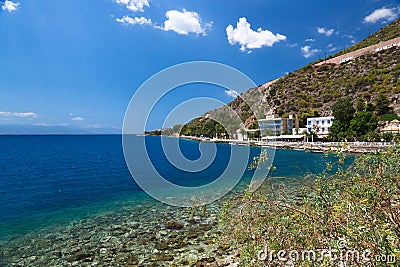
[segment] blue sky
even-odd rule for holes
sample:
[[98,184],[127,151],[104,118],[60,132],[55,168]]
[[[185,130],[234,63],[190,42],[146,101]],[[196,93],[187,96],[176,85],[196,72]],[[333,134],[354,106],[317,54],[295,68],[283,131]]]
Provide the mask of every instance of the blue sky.
[[[218,62],[234,67],[246,74],[257,84],[262,84],[284,75],[324,56],[325,52],[329,55],[351,45],[400,16],[400,5],[398,1],[361,0],[345,1],[302,1],[282,0],[278,1],[256,0],[241,1],[169,0],[162,1],[142,0],[91,0],[87,1],[67,0],[11,0],[0,0],[0,124],[60,125],[92,128],[103,127],[121,128],[126,107],[135,91],[140,85],[157,72],[176,64],[197,60]],[[170,100],[159,103],[157,115],[166,113],[173,108],[173,104],[194,97],[212,97],[226,103],[234,99],[221,88],[191,85],[169,96]],[[175,122],[184,121],[207,110],[204,106],[194,107],[191,114],[184,114]],[[161,119],[155,117],[148,123],[148,129],[160,127]],[[248,88],[235,88],[239,93]]]

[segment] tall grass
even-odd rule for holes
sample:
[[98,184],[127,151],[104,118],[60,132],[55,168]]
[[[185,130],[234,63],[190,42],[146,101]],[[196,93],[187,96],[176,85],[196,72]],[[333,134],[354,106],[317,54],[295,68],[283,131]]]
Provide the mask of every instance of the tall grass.
[[274,178],[269,178],[257,191],[234,197],[226,202],[221,218],[221,222],[225,230],[225,238],[238,248],[240,266],[399,266],[400,254],[400,150],[398,146],[390,148],[387,153],[375,152],[357,157],[351,167],[345,168],[343,164],[345,155],[340,153],[337,171],[332,172],[333,164],[328,164],[326,171],[317,176],[307,177],[303,180],[287,179],[283,182]]

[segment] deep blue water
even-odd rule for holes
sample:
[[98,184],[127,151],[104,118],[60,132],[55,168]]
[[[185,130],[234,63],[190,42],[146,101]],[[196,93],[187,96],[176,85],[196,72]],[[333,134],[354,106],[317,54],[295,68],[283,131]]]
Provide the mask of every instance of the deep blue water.
[[[132,178],[125,163],[120,135],[96,136],[0,136],[0,238],[10,237],[30,232],[36,229],[80,219],[85,216],[90,216],[99,212],[114,209],[121,205],[135,205],[144,201],[155,202],[142,191]],[[146,143],[150,156],[157,170],[169,180],[177,184],[189,186],[207,184],[223,171],[229,159],[230,153],[230,144],[217,144],[217,153],[214,163],[207,169],[199,173],[189,174],[171,165],[162,153],[160,137],[146,137]],[[332,156],[327,158],[322,154],[308,153],[300,151],[286,150],[276,150],[274,165],[278,168],[274,173],[275,176],[300,177],[309,172],[318,173],[324,169],[327,161],[335,160]],[[183,154],[190,160],[195,160],[200,157],[199,143],[187,140],[179,140],[180,146]],[[254,147],[251,150],[251,160],[261,149]],[[251,175],[253,171],[247,170],[244,175],[244,181]],[[134,137],[139,139],[144,137]]]

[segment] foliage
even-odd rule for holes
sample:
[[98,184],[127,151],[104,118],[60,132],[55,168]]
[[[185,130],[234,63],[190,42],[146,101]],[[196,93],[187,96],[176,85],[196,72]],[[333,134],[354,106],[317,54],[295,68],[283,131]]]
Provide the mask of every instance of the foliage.
[[365,100],[361,98],[357,98],[355,106],[356,111],[358,112],[365,111],[366,107],[366,105]]
[[307,124],[307,119],[313,117],[319,117],[320,115],[318,111],[316,110],[303,109],[299,111],[301,112],[300,120],[300,127],[305,127]]
[[[282,180],[271,178],[266,181],[261,188],[254,192],[249,191],[242,195],[233,197],[225,203],[221,219],[227,240],[231,241],[239,250],[240,266],[293,266],[338,266],[398,266],[400,257],[400,151],[398,147],[393,147],[386,153],[375,152],[357,157],[350,168],[345,169],[343,165],[345,155],[339,154],[339,163],[335,172],[332,171],[333,165],[328,163],[326,171],[315,177],[309,177],[302,180],[286,178]],[[330,254],[322,254],[324,248],[336,252],[336,256],[343,255],[344,262],[340,265],[339,259],[330,262],[329,257],[321,257],[317,259],[300,257],[296,258],[296,254],[288,255],[289,251],[301,252],[313,250],[320,255],[328,256]],[[259,257],[267,248],[267,252],[276,251],[271,262],[267,254],[264,262]],[[296,261],[280,261],[276,256],[280,249],[287,253],[282,256]],[[391,259],[391,263],[374,261],[378,255]],[[368,262],[362,255],[366,250],[371,252],[369,257],[372,262]],[[359,252],[359,258],[355,252]]]
[[222,125],[216,121],[211,119],[203,118],[199,118],[193,120],[187,124],[182,127],[181,133],[182,135],[191,136],[195,136],[200,137],[200,136],[212,138],[216,136],[217,135],[218,137],[227,136],[228,134]]
[[249,139],[252,139],[261,138],[261,134],[260,130],[258,130],[254,131],[255,132],[251,131],[247,132],[247,135]]
[[[361,122],[352,120],[354,119],[355,110],[352,102],[350,97],[345,97],[338,100],[332,107],[332,112],[335,119],[329,131],[329,135],[332,140],[336,141],[347,140],[352,138],[356,133],[354,130],[356,128],[361,128]],[[352,121],[353,123],[353,129],[349,126]]]
[[339,99],[332,107],[332,112],[335,119],[345,124],[345,125],[349,125],[351,120],[352,120],[355,112],[352,101],[350,97],[346,97]]
[[256,120],[254,120],[248,128],[248,129],[252,130],[257,129],[259,129],[258,121]]
[[349,131],[349,125],[348,125],[343,122],[339,120],[334,120],[334,121],[331,127],[330,126],[329,135],[330,139],[334,141],[340,141],[347,140],[354,134]]
[[390,106],[390,102],[386,94],[380,93],[379,93],[376,98],[375,101],[375,109],[378,116],[380,116],[389,113],[390,109],[389,104]]
[[384,133],[382,134],[382,138],[385,142],[389,142],[393,141],[394,137],[394,134],[393,133],[387,132],[388,133]]
[[399,120],[400,118],[396,113],[392,112],[393,113],[388,113],[381,116],[380,115],[380,120],[383,121],[388,121]]
[[353,119],[351,120],[350,125],[350,131],[355,133],[355,137],[362,137],[368,133],[369,132],[373,131],[377,128],[378,122],[378,118],[371,112],[366,111],[362,111],[357,113],[356,113]]
[[375,131],[371,131],[373,132],[368,133],[366,137],[367,141],[373,142],[377,142],[381,141],[381,136]]
[[[335,141],[379,141],[382,139],[376,131],[378,124],[378,117],[372,112],[376,109],[376,114],[380,114],[382,112],[390,111],[389,102],[387,95],[380,92],[375,100],[376,105],[374,105],[360,98],[357,99],[355,104],[356,108],[354,108],[350,97],[340,98],[332,107],[332,111],[335,119],[330,129],[328,139]],[[382,116],[381,118],[390,120],[398,117],[397,114],[390,113]]]

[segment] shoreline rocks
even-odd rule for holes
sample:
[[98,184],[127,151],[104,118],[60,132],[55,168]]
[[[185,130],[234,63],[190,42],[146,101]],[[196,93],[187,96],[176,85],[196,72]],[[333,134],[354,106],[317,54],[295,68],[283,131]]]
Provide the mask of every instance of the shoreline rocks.
[[217,221],[220,208],[217,203],[207,207],[207,216],[193,217],[193,211],[156,204],[142,208],[127,207],[79,221],[73,221],[66,226],[53,228],[49,227],[13,240],[3,242],[0,248],[0,266],[140,266],[230,266],[226,259],[232,253],[230,245],[222,245],[218,244],[220,230]]

